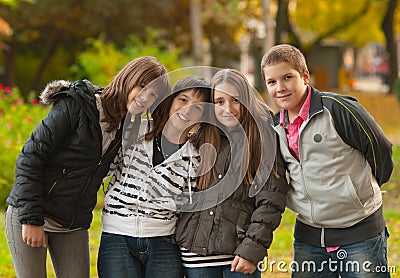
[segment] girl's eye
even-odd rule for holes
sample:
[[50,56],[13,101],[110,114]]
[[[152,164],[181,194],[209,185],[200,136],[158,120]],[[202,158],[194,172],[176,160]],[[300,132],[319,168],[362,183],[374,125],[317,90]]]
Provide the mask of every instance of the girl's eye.
[[195,106],[198,111],[201,112],[203,111],[203,106],[199,105],[197,105]]
[[285,76],[285,79],[291,79],[293,77],[291,76]]
[[223,105],[223,101],[221,100],[216,100],[214,103],[214,104],[219,105]]
[[236,98],[234,98],[232,102],[235,103],[239,103],[239,100]]
[[267,85],[271,85],[275,84],[275,81],[269,81],[268,80]]
[[153,93],[152,91],[151,96],[153,99],[157,99],[158,97],[158,93],[157,95],[154,91]]

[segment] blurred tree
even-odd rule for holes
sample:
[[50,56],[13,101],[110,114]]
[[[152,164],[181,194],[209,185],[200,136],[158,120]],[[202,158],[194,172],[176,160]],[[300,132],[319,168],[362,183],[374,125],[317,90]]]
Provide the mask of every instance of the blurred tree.
[[[338,1],[322,0],[318,1],[304,0],[288,1],[290,0],[278,0],[278,15],[282,13],[281,17],[283,22],[283,27],[277,27],[278,33],[276,37],[278,43],[285,41],[294,44],[305,52],[312,50],[314,46],[320,45],[323,40],[330,39],[340,39],[350,44],[357,46],[361,46],[370,41],[382,41],[382,38],[379,27],[379,9],[383,5],[373,0],[342,0]],[[369,32],[359,32],[364,29],[367,22],[369,27]]]
[[389,54],[389,66],[387,82],[390,87],[389,89],[389,93],[394,93],[394,88],[395,82],[398,77],[398,66],[397,47],[397,43],[395,37],[394,28],[394,24],[395,14],[398,0],[389,0],[381,25],[385,36],[386,42],[386,49]]
[[[3,63],[5,67],[5,74],[2,81],[9,86],[18,83],[25,93],[30,89],[37,90],[50,79],[61,78],[54,73],[64,73],[75,61],[76,55],[85,48],[84,40],[88,38],[97,37],[103,33],[105,42],[112,42],[120,47],[132,33],[143,40],[147,39],[146,26],[161,27],[165,31],[159,33],[160,38],[174,38],[170,43],[179,45],[182,41],[180,28],[182,19],[188,20],[188,13],[180,12],[188,6],[178,4],[183,1],[151,0],[141,1],[117,0],[112,1],[104,0],[42,0],[34,2],[20,2],[18,6],[4,6],[0,1],[0,16],[6,19],[15,31],[5,42],[8,46],[8,50],[3,52]],[[56,59],[64,62],[57,65],[54,59],[54,55],[67,55],[65,59]],[[18,63],[18,57],[31,58],[33,53],[34,61],[28,60]],[[31,72],[16,76],[16,72],[23,72],[27,65]],[[52,70],[50,73],[49,66],[53,61]],[[46,80],[42,80],[45,73],[47,73]],[[55,66],[64,70],[54,70]],[[189,34],[188,28],[185,34]],[[70,76],[62,76],[66,79]]]
[[261,27],[262,9],[261,2],[254,0],[203,0],[203,5],[202,18],[204,26],[204,35],[208,42],[211,55],[211,65],[219,67],[237,67],[238,59],[240,55],[239,42],[240,37],[245,33],[252,33],[252,39],[255,39],[256,31],[256,27],[250,23],[257,21]]
[[[15,7],[7,7],[0,9],[0,16],[3,16],[11,25],[14,31],[13,35],[8,38],[6,42],[9,46],[9,50],[3,52],[6,74],[3,82],[8,85],[15,85],[16,81],[15,70],[17,56],[29,52],[34,52],[36,57],[40,57],[36,70],[30,73],[31,77],[28,87],[37,90],[41,84],[41,77],[47,66],[61,44],[71,52],[79,51],[82,45],[75,43],[94,33],[94,29],[90,27],[96,24],[89,24],[85,25],[85,17],[82,11],[82,6],[81,1],[63,1],[43,0],[35,2],[21,2]],[[24,62],[29,65],[29,60]],[[21,83],[27,83],[26,81]]]
[[[188,63],[193,64],[193,49],[198,49],[199,42],[211,54],[210,65],[218,67],[238,67],[240,53],[239,44],[240,38],[246,33],[251,39],[250,46],[251,56],[255,57],[254,73],[259,69],[257,60],[262,53],[265,42],[265,31],[261,28],[266,17],[263,9],[269,1],[277,20],[276,35],[277,42],[291,42],[306,52],[326,38],[340,39],[352,45],[361,46],[368,40],[384,42],[384,37],[379,27],[385,13],[388,0],[339,0],[335,1],[325,0],[316,1],[312,0],[201,0],[200,25],[203,29],[203,36],[197,39],[191,38],[190,9],[190,0],[139,0],[135,1],[123,0],[56,0],[25,1],[19,0],[0,0],[0,15],[14,31],[12,36],[1,40],[9,47],[3,53],[2,62],[5,68],[5,72],[0,81],[10,86],[17,83],[23,93],[31,89],[37,90],[50,79],[71,77],[70,66],[75,63],[78,53],[86,49],[86,38],[98,38],[101,34],[105,43],[111,42],[117,47],[123,47],[126,40],[133,34],[142,41],[147,41],[149,27],[159,30],[156,41],[161,40],[167,41],[169,45],[163,45],[163,50],[167,51],[172,46],[178,46],[183,56],[191,58]],[[17,7],[3,4],[9,1],[18,3]],[[360,32],[368,25],[368,32]]]
[[[288,42],[293,44],[300,48],[306,55],[325,40],[330,39],[338,39],[346,44],[356,47],[361,47],[371,41],[386,44],[386,48],[389,55],[389,69],[388,84],[392,87],[394,82],[398,75],[397,49],[394,25],[395,21],[397,0],[342,0],[338,1],[322,0],[318,1],[306,0],[277,0],[278,5],[276,33],[276,43]],[[365,32],[365,26],[368,26],[368,32]]]
[[182,66],[179,61],[180,50],[177,48],[171,48],[167,51],[162,51],[167,41],[157,40],[157,31],[149,30],[148,33],[149,35],[146,41],[142,41],[137,37],[132,35],[127,39],[122,47],[117,47],[113,42],[105,42],[104,38],[94,39],[87,39],[88,46],[85,51],[81,52],[77,58],[77,64],[72,69],[76,78],[81,79],[86,78],[98,85],[102,86],[106,86],[117,72],[119,70],[132,59],[142,56],[152,56],[157,57],[160,62],[164,64],[169,71],[181,68]]
[[192,51],[195,65],[203,65],[204,56],[203,45],[203,28],[201,20],[201,9],[202,5],[200,0],[190,0],[190,21],[191,31]]

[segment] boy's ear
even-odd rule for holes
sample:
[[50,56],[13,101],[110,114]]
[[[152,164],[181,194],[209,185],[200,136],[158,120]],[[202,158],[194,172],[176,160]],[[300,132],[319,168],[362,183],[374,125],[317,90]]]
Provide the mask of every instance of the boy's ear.
[[303,76],[304,84],[307,85],[308,85],[310,80],[310,75],[308,70],[306,70],[303,72]]

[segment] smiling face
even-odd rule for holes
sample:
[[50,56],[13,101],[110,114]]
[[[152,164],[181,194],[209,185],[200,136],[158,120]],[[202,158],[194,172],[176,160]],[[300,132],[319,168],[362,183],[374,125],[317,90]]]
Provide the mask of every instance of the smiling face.
[[157,93],[152,89],[150,87],[144,86],[135,86],[131,91],[128,96],[127,104],[127,108],[130,113],[134,115],[142,113],[144,111],[150,107],[155,101],[158,97]]
[[236,126],[239,123],[241,112],[240,113],[241,104],[239,100],[240,97],[239,92],[236,87],[230,84],[222,83],[215,86],[214,91],[214,99],[213,99],[215,106],[215,114],[218,121],[229,130]]
[[303,74],[301,74],[296,70],[291,67],[287,62],[280,62],[275,64],[265,66],[263,69],[267,89],[269,94],[275,103],[280,107],[288,111],[289,117],[294,119],[298,114],[307,96],[307,85],[310,78],[309,72],[305,70]]
[[[170,108],[169,113],[168,128],[171,128],[180,133],[189,131],[189,130],[194,124],[198,123],[203,114],[204,108],[204,97],[192,89],[181,91],[176,97],[175,97]],[[171,130],[168,131],[171,132]]]

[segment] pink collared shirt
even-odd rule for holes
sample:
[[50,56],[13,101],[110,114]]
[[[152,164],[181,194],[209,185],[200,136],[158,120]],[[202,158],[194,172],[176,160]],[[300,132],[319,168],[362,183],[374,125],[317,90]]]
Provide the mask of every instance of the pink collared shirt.
[[287,142],[288,140],[289,149],[293,156],[299,161],[299,152],[298,148],[299,132],[301,126],[305,120],[307,120],[310,108],[311,96],[311,87],[307,85],[308,94],[305,101],[300,110],[298,116],[294,119],[293,123],[290,123],[288,118],[287,111],[281,108],[280,115],[280,125],[284,127],[286,132]]

